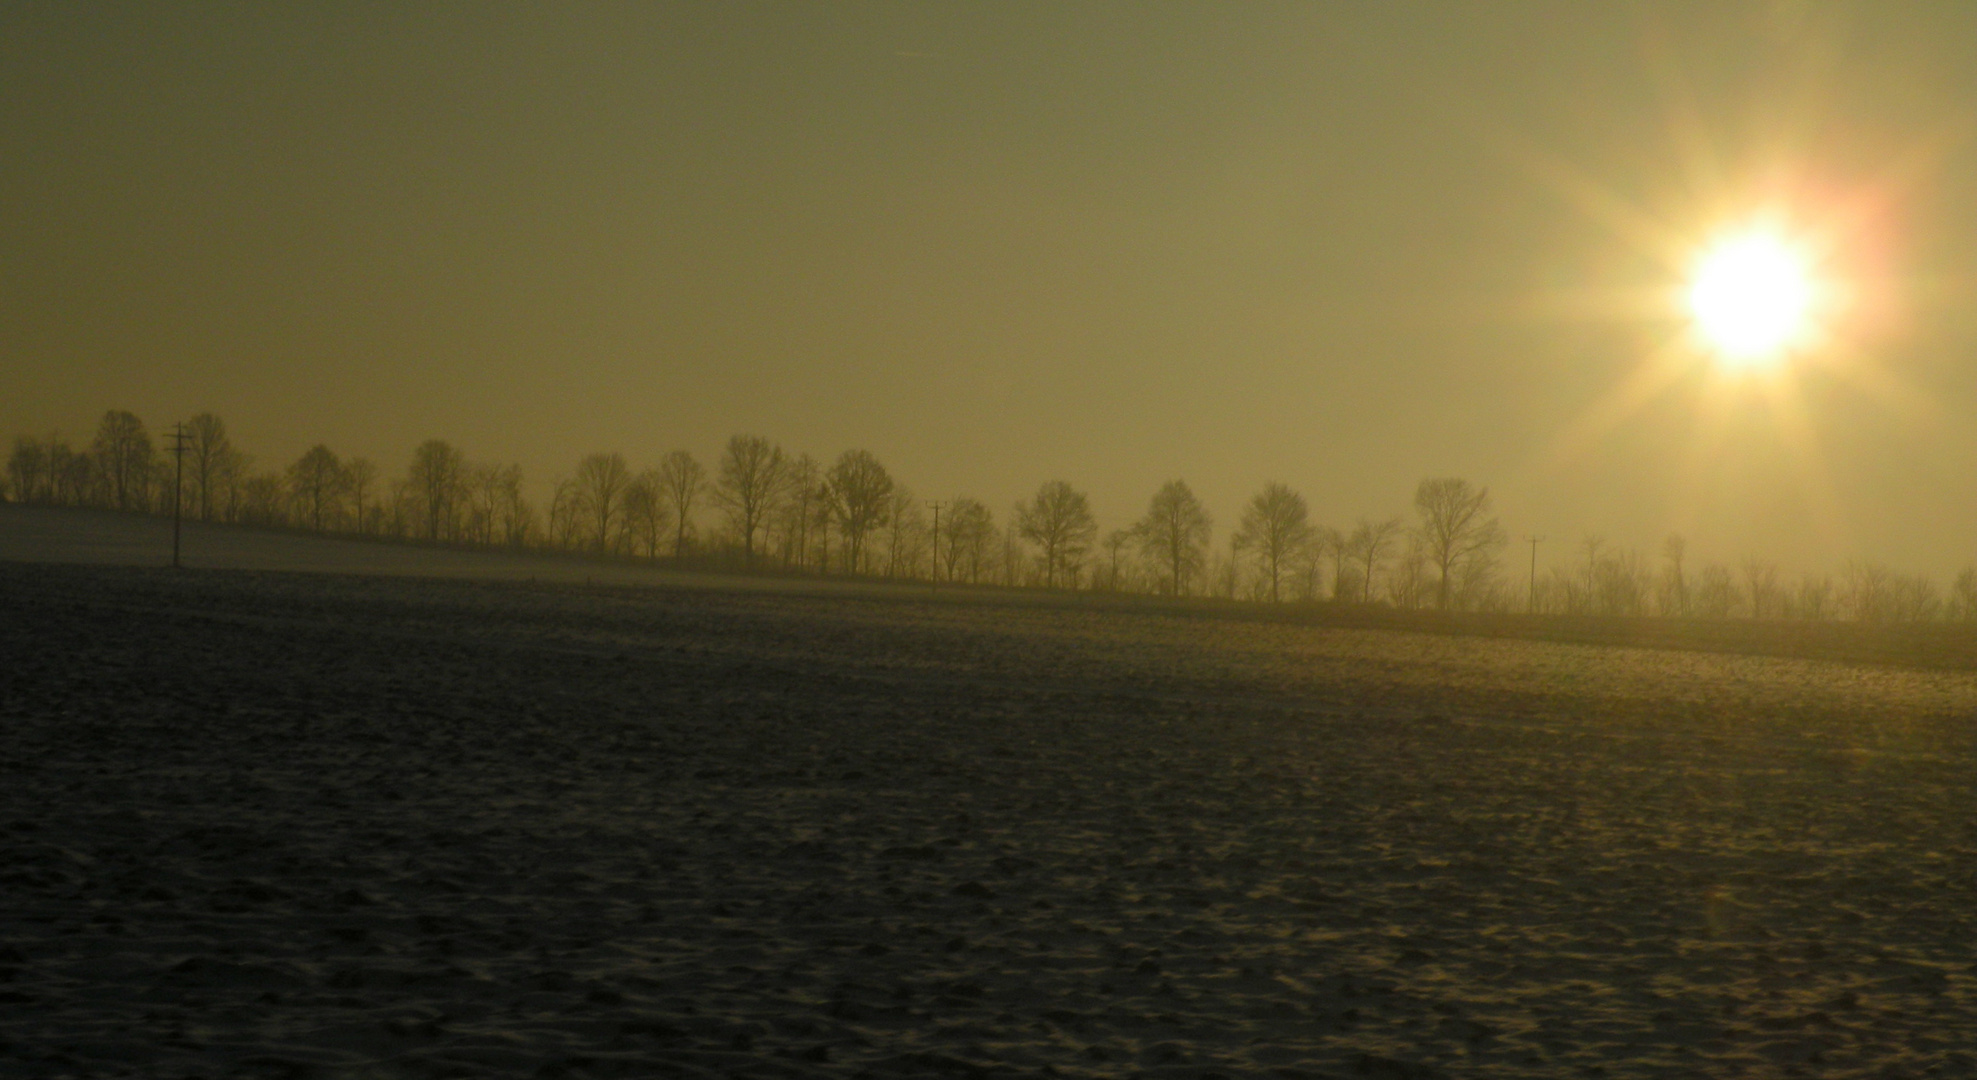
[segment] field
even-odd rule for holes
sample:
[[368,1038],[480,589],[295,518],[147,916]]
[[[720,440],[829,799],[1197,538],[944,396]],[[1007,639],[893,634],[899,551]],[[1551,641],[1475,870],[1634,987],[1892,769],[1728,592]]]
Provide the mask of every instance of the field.
[[156,551],[105,526],[0,507],[0,688],[0,1075],[293,1076],[1925,1076],[1977,1071],[1977,675],[1964,670],[1268,621],[1227,612],[745,581],[240,534],[233,554],[183,572],[128,565]]

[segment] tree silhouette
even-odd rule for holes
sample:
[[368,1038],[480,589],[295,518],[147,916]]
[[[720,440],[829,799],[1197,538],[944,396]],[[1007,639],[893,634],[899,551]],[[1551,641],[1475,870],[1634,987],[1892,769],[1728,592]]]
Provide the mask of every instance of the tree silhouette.
[[552,547],[575,548],[577,532],[582,516],[576,481],[572,478],[565,478],[556,482],[548,512],[548,542]]
[[767,515],[784,493],[788,464],[781,447],[760,436],[736,435],[729,439],[719,469],[719,475],[714,494],[742,543],[745,559],[752,565],[755,549],[755,539]]
[[662,491],[662,477],[657,469],[648,469],[640,474],[626,487],[622,500],[626,528],[643,542],[647,559],[656,558],[659,539],[668,522],[666,501]]
[[[1811,572],[1806,572],[1801,578],[1794,597],[1795,612],[1800,619],[1819,620],[1829,618],[1832,613],[1833,580],[1830,575]],[[1959,576],[1959,584],[1964,580]]]
[[[814,547],[814,533],[820,528],[828,532],[830,520],[829,508],[823,504],[826,494],[818,464],[807,452],[785,459],[774,503],[764,518],[765,547],[779,547],[783,565],[807,569],[810,565]],[[776,542],[770,543],[769,534],[779,532]],[[824,536],[823,549],[828,553],[828,537]]]
[[281,474],[269,472],[248,476],[241,483],[240,520],[248,524],[266,526],[286,525],[288,519],[283,507],[285,486]]
[[463,488],[465,508],[464,534],[477,543],[492,543],[496,526],[497,504],[501,496],[501,467],[493,464],[469,464],[465,470]]
[[1778,570],[1775,564],[1753,555],[1746,558],[1741,568],[1745,577],[1747,598],[1751,617],[1759,619],[1776,617],[1781,614],[1784,598],[1784,592],[1778,581]]
[[1598,577],[1601,552],[1605,544],[1605,537],[1595,534],[1588,534],[1582,538],[1581,545],[1586,554],[1586,566],[1584,578],[1584,611],[1592,611],[1597,609]]
[[99,425],[92,452],[107,484],[108,494],[118,509],[130,509],[145,502],[152,471],[154,448],[141,420],[130,411],[112,410],[105,413]]
[[1425,478],[1416,489],[1415,504],[1420,519],[1416,532],[1424,555],[1437,572],[1437,608],[1445,610],[1450,606],[1451,588],[1457,570],[1478,562],[1487,564],[1507,539],[1495,518],[1489,516],[1490,502],[1488,488],[1475,488],[1461,478]]
[[1087,497],[1064,481],[1056,480],[1043,484],[1030,501],[1019,508],[1018,530],[1022,536],[1040,549],[1046,587],[1055,587],[1058,570],[1074,567],[1088,549],[1096,530]]
[[872,530],[884,524],[890,511],[894,481],[874,456],[866,450],[846,450],[828,470],[826,482],[832,508],[846,541],[846,564],[851,573],[858,573],[864,570],[865,538]]
[[1169,591],[1175,595],[1185,595],[1189,577],[1202,569],[1213,520],[1183,480],[1171,480],[1164,484],[1151,499],[1146,513],[1134,528],[1147,557],[1165,572]]
[[[1697,576],[1693,599],[1693,610],[1702,617],[1713,619],[1727,618],[1734,613],[1737,602],[1737,591],[1730,571],[1719,564],[1710,563],[1704,566]],[[1856,567],[1850,561],[1847,568],[1851,573]]]
[[658,467],[659,487],[675,526],[675,534],[673,552],[675,559],[683,556],[691,521],[691,512],[706,483],[704,469],[690,452],[683,450],[676,450],[667,454]]
[[886,577],[893,578],[913,575],[917,567],[926,525],[919,500],[913,492],[902,484],[895,483],[889,502]]
[[1323,572],[1326,559],[1331,558],[1333,571],[1330,594],[1333,598],[1340,598],[1347,588],[1345,580],[1345,539],[1338,529],[1323,525],[1313,525],[1311,542],[1305,546],[1300,563],[1305,582],[1303,591],[1307,599],[1318,599],[1325,595],[1323,588]]
[[198,512],[201,520],[212,521],[216,490],[225,482],[234,452],[223,421],[211,412],[200,412],[186,424],[185,464],[188,476],[192,483],[198,500]]
[[443,440],[431,439],[424,442],[415,450],[408,476],[409,492],[419,508],[424,522],[426,538],[432,540],[442,539],[442,529],[450,529],[458,499],[465,485],[465,461],[461,452]]
[[1663,603],[1664,613],[1686,616],[1690,611],[1689,585],[1684,575],[1684,563],[1686,552],[1686,541],[1681,535],[1670,533],[1663,543],[1663,557],[1667,563]]
[[965,580],[971,583],[979,583],[996,539],[996,529],[992,512],[987,506],[975,499],[963,496],[953,499],[944,526],[947,554],[945,566],[949,580]]
[[1107,557],[1107,572],[1105,588],[1114,591],[1121,591],[1124,574],[1122,567],[1122,554],[1125,549],[1133,544],[1136,536],[1135,531],[1129,528],[1116,528],[1106,534],[1101,543]]
[[8,462],[8,474],[11,480],[15,499],[22,502],[51,501],[53,485],[48,450],[39,440],[29,436],[18,436]]
[[[814,551],[816,569],[823,573],[829,573],[834,529],[838,519],[835,498],[829,484],[827,473],[805,454],[798,461],[799,468],[792,471],[793,491],[801,476],[809,479],[801,488],[807,492],[801,502],[806,514],[801,532]],[[802,565],[809,566],[807,554]]]
[[379,473],[376,464],[365,458],[353,457],[344,462],[343,477],[343,488],[350,496],[354,518],[354,531],[360,534],[366,533],[366,510],[376,486]]
[[1251,500],[1243,513],[1235,539],[1236,549],[1254,551],[1269,582],[1269,600],[1279,602],[1281,598],[1280,585],[1285,564],[1314,539],[1307,503],[1301,495],[1281,483],[1271,482]]
[[1964,622],[1977,621],[1977,568],[1967,566],[1958,573],[1952,584],[1945,614],[1951,621]]
[[325,526],[325,518],[334,514],[340,505],[345,477],[341,461],[327,446],[319,443],[303,454],[287,471],[287,480],[290,493],[309,528],[321,532]]
[[1427,579],[1430,569],[1430,561],[1417,536],[1412,538],[1387,577],[1386,590],[1388,598],[1396,607],[1412,610],[1422,606],[1429,588]]
[[591,523],[595,547],[599,551],[608,551],[614,538],[612,527],[620,515],[622,499],[633,478],[622,453],[600,453],[587,454],[579,463],[575,475],[577,501]]
[[498,496],[496,506],[503,542],[511,546],[520,547],[527,543],[535,527],[535,510],[524,497],[522,468],[512,463],[499,469]]
[[65,439],[52,438],[49,447],[50,461],[57,477],[58,501],[76,505],[82,505],[101,500],[97,493],[103,489],[103,482],[95,455],[87,451],[78,451],[71,448]]
[[1402,535],[1403,527],[1400,518],[1390,518],[1377,522],[1361,518],[1348,538],[1344,541],[1346,553],[1360,566],[1362,572],[1361,589],[1361,603],[1370,603],[1372,583],[1377,570]]

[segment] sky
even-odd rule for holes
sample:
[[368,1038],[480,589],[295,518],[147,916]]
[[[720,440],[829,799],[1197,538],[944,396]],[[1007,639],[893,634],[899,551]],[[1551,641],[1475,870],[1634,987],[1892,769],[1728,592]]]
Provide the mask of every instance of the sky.
[[[131,408],[154,427],[213,410],[261,466],[282,466],[319,441],[401,472],[418,441],[444,437],[478,460],[520,463],[540,492],[591,450],[621,450],[636,467],[682,447],[711,464],[729,434],[758,433],[823,460],[863,447],[926,499],[972,495],[998,510],[1059,477],[1088,492],[1103,529],[1130,523],[1164,480],[1184,478],[1210,507],[1224,543],[1245,500],[1270,480],[1293,485],[1329,525],[1406,513],[1422,477],[1459,476],[1489,487],[1507,533],[1541,537],[1540,566],[1579,558],[1586,535],[1652,555],[1670,530],[1688,536],[1691,559],[1830,569],[1851,558],[1944,576],[1977,558],[1977,41],[1977,4],[1286,3],[103,4],[22,2],[0,9],[0,437],[56,431],[86,442],[104,409]],[[1761,218],[1800,236],[1848,298],[1814,343],[1763,374],[1726,372],[1696,339],[1679,299],[1695,255],[1724,230]]]

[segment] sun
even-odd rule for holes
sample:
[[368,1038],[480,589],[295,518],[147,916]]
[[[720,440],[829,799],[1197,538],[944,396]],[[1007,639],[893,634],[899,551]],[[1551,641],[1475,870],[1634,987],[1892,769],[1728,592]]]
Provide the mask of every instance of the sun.
[[1687,289],[1687,305],[1699,335],[1727,367],[1760,368],[1776,365],[1812,337],[1819,290],[1806,252],[1778,232],[1758,226],[1722,236],[1698,256]]

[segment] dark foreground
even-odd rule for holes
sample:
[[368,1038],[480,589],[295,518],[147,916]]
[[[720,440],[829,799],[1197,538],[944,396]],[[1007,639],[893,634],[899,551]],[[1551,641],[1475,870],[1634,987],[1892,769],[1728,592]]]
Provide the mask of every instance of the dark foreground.
[[15,565],[0,575],[0,1075],[293,1076],[1928,1076],[1977,1072],[1977,678],[1752,658],[907,600]]

